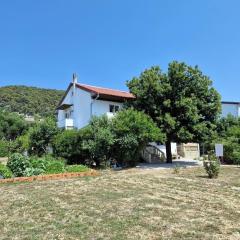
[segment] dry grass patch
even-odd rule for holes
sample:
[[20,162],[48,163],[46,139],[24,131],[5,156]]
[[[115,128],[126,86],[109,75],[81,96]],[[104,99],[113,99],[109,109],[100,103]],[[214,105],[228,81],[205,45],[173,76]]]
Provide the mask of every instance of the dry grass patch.
[[135,171],[109,172],[104,173],[99,177],[90,177],[19,184],[0,185],[0,200],[1,204],[0,213],[0,239],[240,239],[240,168],[232,167],[224,167],[218,179],[211,180],[207,179],[204,170],[197,168],[181,170],[179,174],[173,174],[171,170],[155,170],[149,171],[139,170]]

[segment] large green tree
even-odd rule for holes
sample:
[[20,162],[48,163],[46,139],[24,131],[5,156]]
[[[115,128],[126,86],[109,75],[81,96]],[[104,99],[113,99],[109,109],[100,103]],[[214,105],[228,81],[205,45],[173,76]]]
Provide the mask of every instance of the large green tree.
[[166,142],[167,162],[172,163],[171,142],[179,142],[184,143],[192,141],[200,142],[205,140],[212,134],[216,127],[215,124],[221,109],[220,95],[218,93],[212,86],[212,81],[200,71],[198,67],[192,67],[175,61],[169,64],[167,73],[163,73],[158,66],[145,70],[139,77],[135,77],[126,83],[132,93],[136,96],[135,100],[131,102],[131,105],[138,110],[142,110],[149,115],[153,119],[166,135]]

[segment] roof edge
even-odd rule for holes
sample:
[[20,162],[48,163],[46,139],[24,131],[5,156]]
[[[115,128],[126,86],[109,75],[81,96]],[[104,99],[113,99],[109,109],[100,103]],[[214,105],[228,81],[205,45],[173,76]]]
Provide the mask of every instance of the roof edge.
[[223,101],[220,103],[225,104],[229,104],[240,105],[240,102],[230,101]]

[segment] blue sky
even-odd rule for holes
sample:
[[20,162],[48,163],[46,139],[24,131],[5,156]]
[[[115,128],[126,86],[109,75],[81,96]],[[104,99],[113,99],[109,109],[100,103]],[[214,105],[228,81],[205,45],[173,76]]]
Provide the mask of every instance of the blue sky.
[[169,62],[173,60],[183,61],[191,65],[198,65],[202,71],[214,81],[214,85],[223,96],[223,100],[240,101],[240,16],[239,12],[240,6],[240,0],[117,0],[43,0],[39,1],[27,0],[2,0],[0,4],[0,86],[17,84],[43,87],[48,88],[65,89],[71,79],[73,71],[78,73],[80,82],[95,85],[126,90],[125,82],[134,76],[138,76],[141,71],[153,65],[159,65],[165,71]]

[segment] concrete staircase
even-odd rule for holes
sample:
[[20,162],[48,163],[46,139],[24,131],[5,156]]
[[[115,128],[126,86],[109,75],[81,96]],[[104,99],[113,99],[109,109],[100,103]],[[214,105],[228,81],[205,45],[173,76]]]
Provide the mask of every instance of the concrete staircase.
[[142,152],[142,158],[143,158],[145,162],[150,163],[161,163],[165,162],[166,159],[165,156],[164,152],[160,150],[160,149],[155,146],[151,145],[148,145]]

